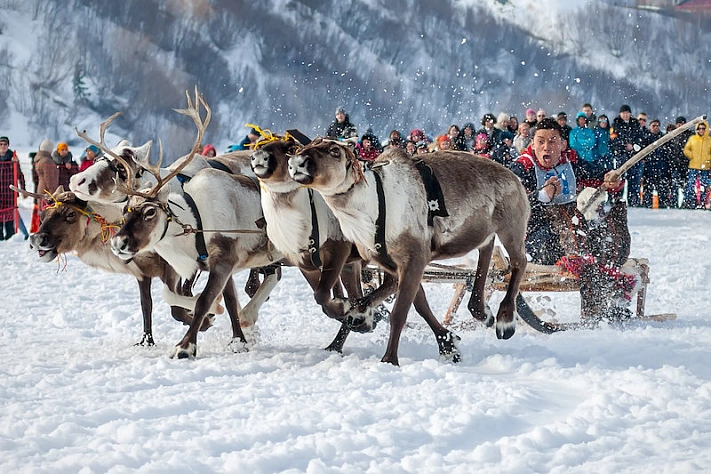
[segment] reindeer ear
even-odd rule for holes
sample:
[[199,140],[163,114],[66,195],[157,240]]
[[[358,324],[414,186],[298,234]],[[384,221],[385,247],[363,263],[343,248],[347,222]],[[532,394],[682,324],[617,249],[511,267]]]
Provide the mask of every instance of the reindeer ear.
[[137,148],[133,149],[133,151],[136,161],[140,164],[145,167],[146,164],[150,164],[149,161],[150,152],[152,145],[152,140],[150,140],[143,145]]
[[59,185],[55,192],[54,193],[55,196],[57,196],[65,192],[63,185]]
[[170,186],[165,186],[161,187],[157,195],[157,198],[160,202],[167,203],[171,192]]

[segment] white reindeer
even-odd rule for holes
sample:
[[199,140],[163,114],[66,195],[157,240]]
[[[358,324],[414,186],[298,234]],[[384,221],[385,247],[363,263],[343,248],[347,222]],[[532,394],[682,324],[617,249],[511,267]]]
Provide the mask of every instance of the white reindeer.
[[[474,249],[479,249],[477,276],[468,307],[476,318],[487,319],[484,297],[484,287],[494,245],[494,236],[498,235],[509,254],[511,265],[511,282],[496,317],[496,336],[507,340],[515,331],[515,301],[526,264],[524,239],[530,210],[525,190],[518,179],[511,171],[492,161],[463,152],[438,152],[425,155],[417,161],[401,150],[388,150],[376,160],[377,168],[364,170],[347,143],[326,139],[317,139],[290,158],[288,171],[294,180],[321,193],[339,221],[345,237],[355,243],[362,257],[376,262],[386,271],[396,276],[398,283],[397,297],[390,315],[390,335],[383,361],[398,365],[398,344],[409,309],[416,297],[424,296],[420,284],[425,266],[432,260],[461,256]],[[427,193],[424,176],[435,175],[444,199]],[[352,319],[370,324],[373,304],[362,311],[351,310]],[[437,210],[439,215],[430,215]]]

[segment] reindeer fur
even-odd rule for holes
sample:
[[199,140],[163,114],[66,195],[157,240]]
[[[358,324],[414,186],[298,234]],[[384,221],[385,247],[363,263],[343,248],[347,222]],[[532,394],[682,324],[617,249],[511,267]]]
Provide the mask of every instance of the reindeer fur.
[[[41,261],[50,263],[60,254],[74,252],[87,265],[112,273],[128,274],[137,279],[139,286],[144,332],[141,344],[153,345],[152,326],[152,298],[150,290],[152,278],[157,276],[164,284],[164,293],[171,295],[171,314],[177,320],[189,325],[192,318],[184,309],[193,310],[197,298],[179,295],[178,274],[160,257],[154,253],[146,253],[129,262],[117,258],[111,251],[110,246],[104,239],[103,233],[110,231],[102,228],[102,223],[97,220],[96,215],[117,227],[122,217],[121,206],[96,204],[90,208],[87,202],[79,199],[71,192],[65,192],[61,186],[52,197],[56,205],[46,208],[42,213],[42,223],[37,232],[30,237],[30,246],[37,251]],[[205,330],[210,324],[210,320],[200,329]],[[222,312],[222,308],[216,307],[213,312]],[[92,217],[87,217],[86,213],[93,213]]]
[[[422,179],[414,164],[414,159],[401,150],[388,150],[376,160],[377,170],[362,170],[349,145],[334,140],[318,139],[297,152],[289,161],[289,173],[296,181],[320,192],[340,223],[344,236],[355,243],[362,257],[373,260],[387,271],[397,276],[398,292],[390,317],[391,331],[383,361],[397,365],[399,339],[410,307],[414,300],[423,296],[420,283],[425,266],[432,260],[461,256],[475,249],[479,249],[477,276],[468,307],[475,317],[486,320],[484,287],[496,234],[509,254],[512,273],[511,282],[497,314],[496,331],[499,338],[510,338],[515,330],[515,299],[526,265],[524,239],[530,209],[524,188],[513,173],[499,164],[467,153],[448,151],[422,155],[424,162],[432,168],[441,185],[449,217],[434,217],[434,226],[428,226],[428,204]],[[388,254],[379,254],[375,239],[376,231],[375,224],[379,211],[374,172],[380,173],[384,188],[386,208],[385,240]],[[372,320],[372,306],[365,311],[366,320]],[[356,319],[365,317],[354,313]]]
[[[197,301],[193,322],[182,340],[176,347],[173,356],[183,358],[196,356],[198,326],[216,297],[225,290],[225,303],[233,326],[233,340],[246,341],[239,323],[240,319],[251,325],[257,318],[257,312],[278,279],[277,275],[270,275],[247,306],[240,311],[231,278],[232,274],[242,269],[265,266],[283,257],[277,251],[269,252],[266,234],[218,232],[221,230],[259,230],[255,223],[261,216],[260,195],[255,183],[249,178],[212,169],[201,169],[184,187],[184,192],[191,195],[201,216],[204,229],[217,231],[204,233],[208,256],[201,269],[195,244],[195,233],[184,235],[182,224],[197,228],[197,222],[182,194],[171,193],[168,187],[162,188],[154,198],[136,195],[130,197],[126,206],[125,223],[111,242],[114,253],[121,258],[128,259],[141,252],[154,251],[162,257],[183,277],[189,277],[200,269],[209,271],[208,281]],[[169,220],[168,210],[174,215]]]

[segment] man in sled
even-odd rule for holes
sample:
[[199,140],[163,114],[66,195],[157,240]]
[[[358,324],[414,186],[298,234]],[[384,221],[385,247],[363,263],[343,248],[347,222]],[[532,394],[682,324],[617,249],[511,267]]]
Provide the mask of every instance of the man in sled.
[[[628,319],[632,314],[628,307],[636,277],[619,272],[620,266],[628,259],[630,248],[630,235],[628,230],[626,205],[620,198],[622,183],[614,171],[606,172],[601,165],[579,159],[573,150],[568,150],[559,125],[554,119],[548,118],[541,121],[535,126],[531,144],[511,166],[511,170],[520,178],[528,193],[531,210],[526,239],[526,250],[534,263],[546,265],[558,265],[579,276],[581,299],[581,316],[590,320],[606,319],[614,321]],[[577,191],[586,186],[598,187],[603,184],[609,191],[610,199],[602,205],[599,217],[588,222],[577,208]]]

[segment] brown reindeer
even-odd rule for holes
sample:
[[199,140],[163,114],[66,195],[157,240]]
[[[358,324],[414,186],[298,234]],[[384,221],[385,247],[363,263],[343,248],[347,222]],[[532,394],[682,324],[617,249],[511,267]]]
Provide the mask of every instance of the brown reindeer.
[[[193,318],[184,308],[193,309],[197,297],[183,297],[180,293],[179,276],[161,257],[154,253],[148,253],[138,256],[129,262],[120,259],[112,253],[108,241],[118,228],[122,215],[120,207],[116,205],[97,204],[91,208],[86,201],[78,199],[72,192],[66,192],[61,185],[53,195],[41,195],[20,190],[16,191],[36,198],[50,201],[52,205],[43,210],[41,216],[41,224],[37,232],[30,237],[30,247],[36,250],[41,261],[50,263],[60,254],[75,252],[81,261],[88,265],[108,272],[132,275],[138,281],[143,319],[143,338],[137,345],[154,345],[152,330],[152,311],[153,305],[151,291],[152,278],[159,277],[165,286],[164,299],[171,303],[171,314],[173,318],[185,324],[190,324]],[[205,330],[211,325],[212,319],[206,319],[201,329]],[[221,308],[213,310],[221,313]]]
[[[327,350],[341,351],[350,330],[371,330],[370,326],[351,325],[345,318],[347,309],[352,305],[367,306],[371,298],[370,294],[363,299],[360,278],[361,258],[351,242],[345,239],[335,216],[318,193],[303,187],[289,176],[288,167],[289,156],[301,145],[288,134],[284,140],[267,134],[268,139],[259,141],[251,157],[252,170],[259,177],[262,189],[261,200],[269,238],[291,263],[298,266],[314,291],[315,300],[322,307],[325,314],[342,322],[341,330]],[[457,363],[460,359],[460,354],[454,342],[459,339],[441,326],[424,299],[415,299],[415,308],[436,333],[441,356]],[[333,298],[332,292],[340,274],[351,302],[339,298]],[[396,288],[397,281],[387,274],[383,287],[379,292],[391,294]]]
[[[515,331],[515,301],[526,264],[524,240],[530,209],[524,188],[513,173],[499,164],[467,153],[446,151],[424,155],[416,161],[401,150],[388,150],[379,157],[372,169],[363,169],[349,144],[329,139],[317,139],[289,158],[290,175],[298,182],[320,192],[338,220],[345,237],[355,243],[362,258],[374,261],[387,272],[396,276],[398,283],[397,295],[390,317],[391,328],[387,348],[382,360],[397,365],[399,340],[409,309],[416,297],[425,297],[420,284],[425,266],[433,260],[460,256],[479,248],[477,275],[468,307],[477,319],[487,319],[484,295],[485,282],[493,250],[496,234],[511,257],[511,282],[499,308],[496,319],[496,336],[507,340]],[[357,324],[372,321],[372,301],[369,307],[351,309],[351,317]],[[441,196],[435,191],[441,187]]]

